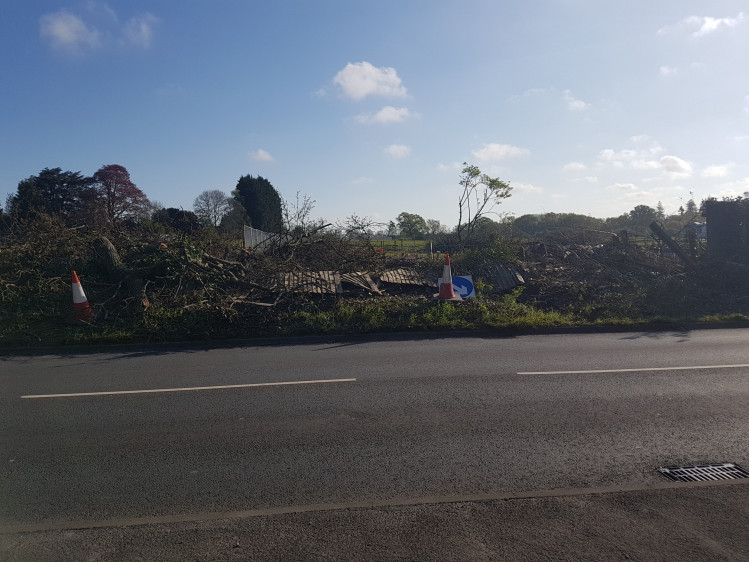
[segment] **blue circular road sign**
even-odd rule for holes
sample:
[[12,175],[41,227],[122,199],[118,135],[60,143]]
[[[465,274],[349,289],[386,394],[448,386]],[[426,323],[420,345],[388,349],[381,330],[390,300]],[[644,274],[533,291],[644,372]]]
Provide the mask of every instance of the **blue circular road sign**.
[[474,288],[473,284],[469,278],[465,277],[457,276],[459,277],[453,277],[452,279],[454,290],[461,298],[465,298],[474,294]]

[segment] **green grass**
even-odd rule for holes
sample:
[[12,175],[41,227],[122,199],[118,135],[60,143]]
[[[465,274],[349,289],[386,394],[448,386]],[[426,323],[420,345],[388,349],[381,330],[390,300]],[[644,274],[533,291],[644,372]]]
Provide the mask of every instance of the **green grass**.
[[691,322],[749,321],[749,316],[736,313],[683,317],[610,314],[600,310],[593,316],[588,309],[582,312],[546,310],[519,301],[521,290],[496,298],[480,298],[456,302],[442,302],[423,297],[386,297],[308,302],[281,310],[266,310],[249,307],[226,310],[208,304],[192,306],[184,302],[160,303],[113,322],[103,320],[94,324],[72,323],[68,309],[60,306],[55,312],[27,311],[26,315],[6,316],[0,330],[0,347],[18,347],[202,340],[273,336],[291,336],[321,334],[361,334],[391,332],[417,332],[486,329],[491,330],[528,330],[570,327],[641,326],[646,323],[670,325]]
[[370,244],[375,250],[382,249],[388,254],[394,254],[398,255],[403,254],[427,254],[430,242],[427,240],[394,240],[390,241],[371,241]]
[[[128,258],[131,267],[139,268],[162,262],[164,267],[149,283],[150,306],[142,307],[139,299],[130,297],[125,289],[108,282],[92,251],[93,240],[79,232],[51,222],[41,224],[23,242],[0,252],[0,347],[22,347],[179,341],[321,334],[357,334],[467,330],[528,330],[583,326],[595,328],[630,326],[636,328],[648,323],[684,324],[694,322],[749,321],[746,304],[737,297],[748,292],[744,273],[704,279],[675,276],[651,279],[639,285],[609,285],[605,291],[586,282],[564,287],[566,296],[556,308],[532,298],[532,288],[497,296],[480,277],[474,277],[478,297],[461,302],[439,302],[425,296],[380,296],[364,298],[289,296],[274,307],[262,307],[232,299],[247,294],[239,281],[232,287],[218,271],[190,267],[207,251],[220,256],[222,246],[216,241],[172,240],[167,251],[138,239],[118,241],[123,259]],[[456,268],[479,269],[485,264],[512,261],[518,248],[501,240],[482,249],[453,256]],[[70,269],[86,272],[82,280],[95,312],[102,313],[95,323],[72,322]],[[401,240],[372,244],[399,254],[422,253],[429,241]],[[723,304],[712,299],[718,288],[732,298]]]

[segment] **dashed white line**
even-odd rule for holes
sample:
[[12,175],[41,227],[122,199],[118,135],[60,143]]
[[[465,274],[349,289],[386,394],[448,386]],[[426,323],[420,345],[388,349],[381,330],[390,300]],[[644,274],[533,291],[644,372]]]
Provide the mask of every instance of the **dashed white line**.
[[517,375],[552,375],[575,374],[598,374],[615,373],[638,372],[669,371],[699,370],[714,369],[749,368],[749,364],[737,364],[734,365],[689,366],[661,367],[626,368],[614,369],[586,370],[550,371],[518,372]]
[[129,390],[73,393],[53,394],[28,395],[20,396],[23,399],[59,398],[95,396],[105,396],[135,394],[164,393],[207,390],[232,389],[277,386],[302,385],[347,382],[355,382],[356,378],[349,378],[347,379],[309,380],[299,381],[272,382],[209,386],[171,388],[151,389]]

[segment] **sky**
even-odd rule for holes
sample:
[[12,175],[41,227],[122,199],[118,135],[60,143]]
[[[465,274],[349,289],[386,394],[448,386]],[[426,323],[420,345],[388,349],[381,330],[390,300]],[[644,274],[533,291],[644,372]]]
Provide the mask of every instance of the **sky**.
[[305,195],[316,201],[313,216],[334,223],[352,215],[387,224],[405,210],[453,227],[458,221],[459,174],[465,162],[513,185],[512,195],[498,210],[511,215],[574,212],[602,218],[624,214],[640,203],[674,213],[691,198],[738,196],[749,191],[749,3],[745,0],[530,0],[522,3],[497,0],[380,0],[373,2],[350,0],[79,1],[3,0],[0,9],[0,207],[23,179],[55,167],[91,175],[103,165],[122,164],[151,201],[189,211],[200,192],[218,188],[229,194],[242,175],[265,176],[288,202]]

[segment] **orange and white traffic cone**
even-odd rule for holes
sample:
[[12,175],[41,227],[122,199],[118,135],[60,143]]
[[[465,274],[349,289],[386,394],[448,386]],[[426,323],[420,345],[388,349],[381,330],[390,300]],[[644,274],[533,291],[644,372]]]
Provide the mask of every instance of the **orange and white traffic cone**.
[[449,254],[445,254],[445,262],[441,284],[439,293],[434,297],[440,300],[446,300],[461,301],[462,299],[460,296],[455,294],[452,279],[451,268]]
[[74,316],[75,320],[88,321],[92,320],[94,316],[75,270],[72,270],[72,282],[73,302]]

